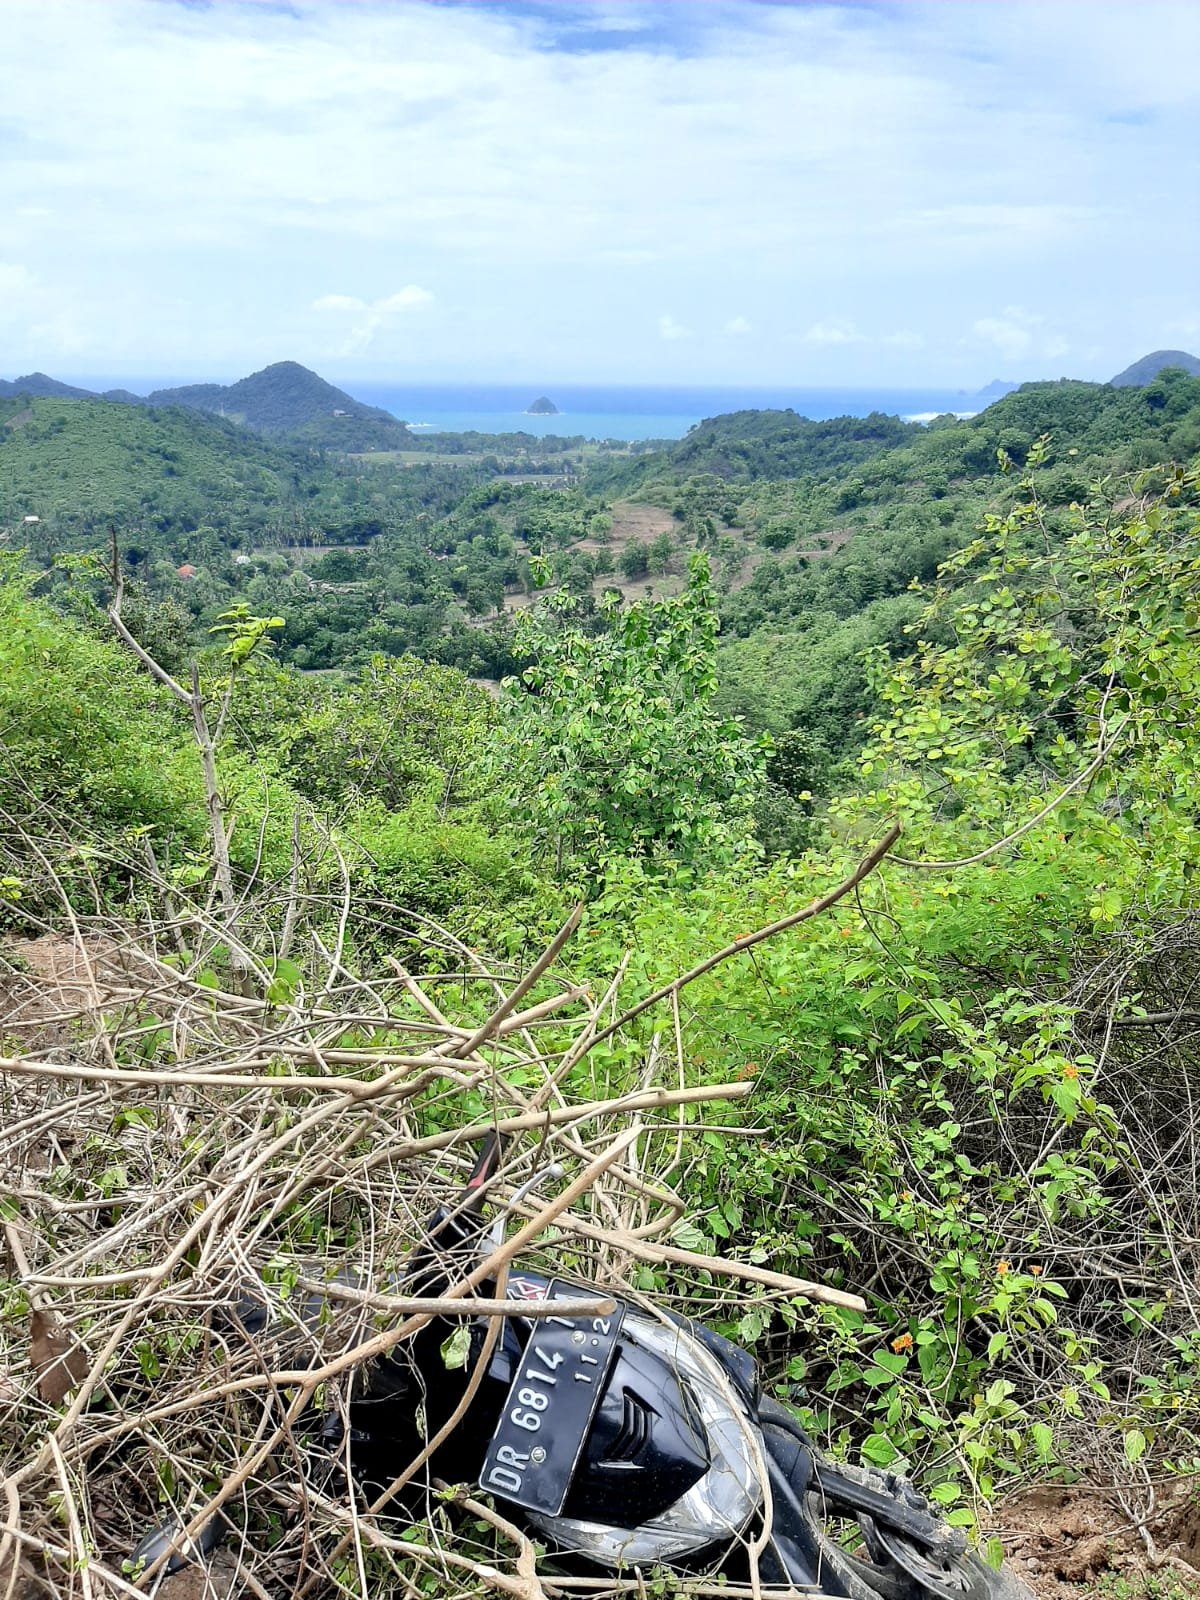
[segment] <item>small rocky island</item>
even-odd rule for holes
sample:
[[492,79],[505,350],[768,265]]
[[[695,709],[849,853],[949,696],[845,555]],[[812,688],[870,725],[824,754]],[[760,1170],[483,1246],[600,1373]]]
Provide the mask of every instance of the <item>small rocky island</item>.
[[547,396],[541,396],[533,401],[528,408],[526,414],[531,415],[559,415],[559,408]]

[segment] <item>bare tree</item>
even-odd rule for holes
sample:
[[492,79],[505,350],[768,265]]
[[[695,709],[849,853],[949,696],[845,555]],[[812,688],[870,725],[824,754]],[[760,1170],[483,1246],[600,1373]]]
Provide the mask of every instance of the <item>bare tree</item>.
[[230,643],[231,671],[219,705],[215,726],[210,724],[197,662],[189,662],[189,687],[185,687],[135,639],[122,617],[124,582],[115,530],[110,527],[113,596],[107,613],[118,635],[155,680],[187,709],[201,763],[217,892],[221,904],[235,982],[240,992],[248,993],[253,981],[254,958],[239,935],[239,898],[233,879],[229,850],[230,827],[217,773],[216,749],[227,720],[238,668],[243,667],[280,619],[240,617],[225,629],[235,634]]

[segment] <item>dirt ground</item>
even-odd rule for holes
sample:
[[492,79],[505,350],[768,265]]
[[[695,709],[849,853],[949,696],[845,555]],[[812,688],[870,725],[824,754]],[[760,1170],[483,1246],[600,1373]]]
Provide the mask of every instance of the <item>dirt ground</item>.
[[104,938],[89,935],[80,942],[51,933],[32,938],[0,938],[0,1033],[29,1054],[52,1052],[74,1040],[81,1023],[88,1024],[104,1009],[135,999],[156,981],[156,970],[149,960]]
[[618,551],[631,541],[638,540],[650,543],[663,532],[678,532],[679,525],[670,511],[663,507],[643,503],[627,502],[615,502],[612,507],[612,519],[611,538],[613,551]]
[[1200,1595],[1200,1485],[1184,1483],[1159,1490],[1152,1506],[1147,1492],[1126,1511],[1115,1492],[1085,1487],[1042,1486],[1019,1494],[1001,1508],[1000,1536],[1014,1570],[1042,1600],[1081,1600],[1085,1596],[1110,1596],[1118,1600],[1187,1600]]
[[[679,526],[671,512],[662,507],[636,502],[616,502],[612,508],[612,526],[607,548],[616,563],[627,544],[636,540],[648,544],[664,532],[679,533]],[[627,600],[641,598],[649,589],[657,597],[671,596],[680,592],[687,580],[682,572],[627,580],[619,570],[594,581],[593,592],[597,598],[607,589],[618,589]],[[505,595],[504,610],[509,613],[529,607],[537,596],[517,591]],[[595,554],[605,547],[599,540],[589,537],[577,541],[571,546],[572,550]]]

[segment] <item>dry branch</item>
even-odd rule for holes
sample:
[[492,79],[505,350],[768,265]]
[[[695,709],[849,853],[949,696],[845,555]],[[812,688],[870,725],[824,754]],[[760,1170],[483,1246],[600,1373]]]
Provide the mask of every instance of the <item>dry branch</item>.
[[[338,928],[329,953],[298,909],[299,865],[278,909],[293,947],[310,951],[314,999],[273,1006],[255,995],[199,984],[202,956],[180,963],[176,934],[181,920],[215,943],[229,938],[228,920],[173,896],[169,921],[132,931],[111,924],[71,925],[87,980],[82,1004],[49,998],[0,1061],[0,1188],[12,1288],[59,1341],[31,1352],[29,1319],[0,1320],[0,1461],[6,1509],[0,1529],[0,1600],[33,1555],[86,1600],[144,1592],[156,1570],[128,1580],[121,1561],[172,1504],[191,1537],[218,1510],[251,1527],[281,1483],[301,1506],[276,1550],[242,1546],[238,1583],[262,1600],[329,1584],[330,1565],[349,1552],[361,1579],[368,1555],[478,1575],[480,1565],[431,1534],[428,1547],[394,1538],[379,1519],[386,1507],[342,1504],[304,1484],[295,1427],[312,1404],[343,1407],[365,1364],[401,1346],[432,1319],[485,1316],[494,1339],[506,1318],[548,1309],[503,1295],[507,1265],[526,1251],[552,1272],[565,1243],[579,1291],[567,1314],[605,1314],[632,1259],[731,1285],[770,1298],[862,1307],[856,1296],[758,1267],[676,1248],[668,1236],[687,1208],[663,1176],[679,1164],[688,1136],[681,1109],[744,1099],[754,1084],[686,1081],[678,991],[723,960],[820,913],[874,869],[897,837],[894,829],[844,883],[792,915],[731,946],[617,1017],[624,964],[600,999],[556,970],[580,910],[522,975],[489,966],[442,930],[431,930],[458,970],[434,984],[393,963],[397,977],[354,978],[342,906],[329,908]],[[436,1296],[405,1295],[395,1277],[437,1207],[460,1190],[475,1142],[492,1130],[507,1136],[506,1156],[488,1199],[501,1208],[519,1184],[554,1161],[566,1172],[559,1193],[524,1202],[503,1243]],[[671,999],[675,1048],[661,1052],[656,1038],[619,1083],[596,1078],[589,1053],[666,997]],[[530,1550],[489,1513],[500,1547],[495,1588],[521,1597],[542,1593]],[[274,1312],[266,1333],[250,1342],[222,1314],[250,1285]],[[235,920],[248,945],[257,912],[242,899]],[[325,1304],[318,1322],[294,1309],[305,1298]],[[122,636],[120,572],[114,568],[114,622]],[[197,697],[173,679],[165,686],[193,708]],[[420,1462],[398,1463],[397,1484],[416,1473]],[[59,1385],[45,1388],[47,1350]],[[474,1298],[489,1277],[498,1297]]]

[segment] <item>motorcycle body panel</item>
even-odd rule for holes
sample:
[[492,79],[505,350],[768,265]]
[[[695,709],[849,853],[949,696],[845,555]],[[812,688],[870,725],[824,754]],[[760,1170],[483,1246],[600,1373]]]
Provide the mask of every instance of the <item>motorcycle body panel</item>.
[[[823,1460],[790,1411],[762,1395],[752,1355],[702,1325],[621,1300],[615,1318],[505,1317],[499,1330],[485,1317],[472,1320],[465,1362],[450,1364],[443,1348],[462,1321],[435,1318],[411,1339],[355,1374],[348,1397],[348,1431],[330,1414],[311,1432],[314,1474],[332,1488],[345,1462],[371,1500],[386,1490],[444,1429],[448,1433],[410,1483],[413,1510],[434,1479],[477,1484],[493,1495],[500,1511],[544,1541],[558,1562],[604,1572],[663,1565],[683,1571],[714,1567],[734,1579],[747,1573],[747,1546],[756,1543],[761,1582],[839,1600],[1033,1600],[1014,1577],[985,1568],[908,1483],[872,1469],[839,1468]],[[498,1144],[486,1149],[458,1208],[440,1208],[405,1270],[385,1285],[392,1293],[436,1295],[467,1274],[485,1251],[480,1211],[484,1186],[498,1159]],[[256,1284],[225,1315],[226,1326],[251,1341],[266,1337],[275,1320],[288,1321],[264,1285]],[[508,1276],[505,1295],[532,1303],[589,1294],[589,1286],[564,1284],[523,1269]],[[176,1551],[177,1525],[166,1522],[138,1546],[153,1559],[170,1548],[172,1563],[207,1555],[208,1528],[191,1549]],[[314,1351],[327,1306],[311,1293],[289,1311],[309,1332]],[[842,1549],[826,1527],[828,1519],[857,1522],[862,1534],[858,1550]],[[332,1281],[365,1288],[357,1273],[341,1270]],[[477,1372],[489,1336],[494,1341],[483,1374]]]

